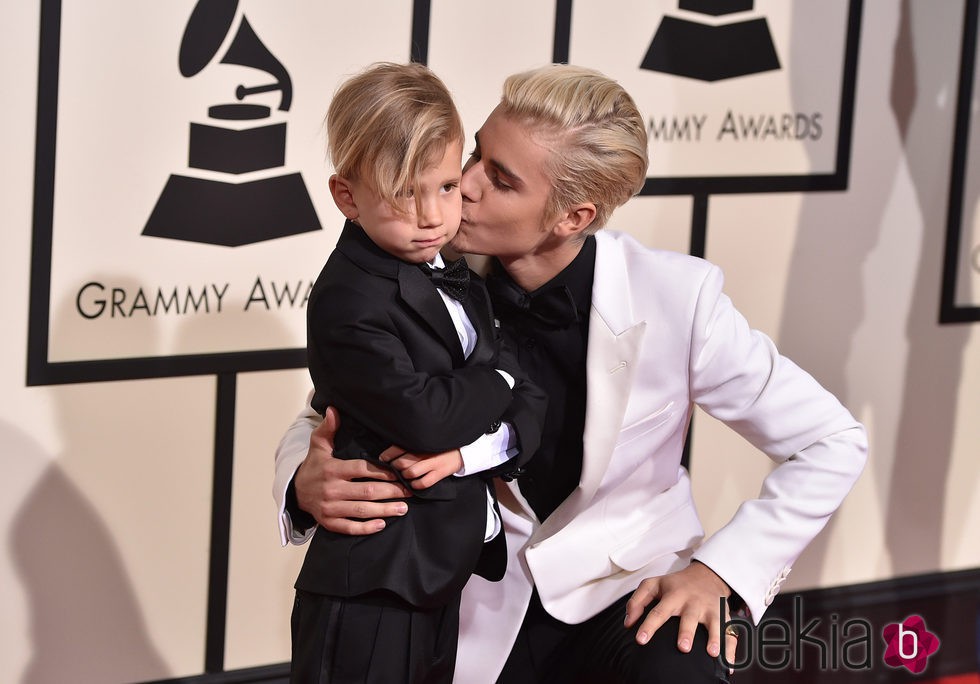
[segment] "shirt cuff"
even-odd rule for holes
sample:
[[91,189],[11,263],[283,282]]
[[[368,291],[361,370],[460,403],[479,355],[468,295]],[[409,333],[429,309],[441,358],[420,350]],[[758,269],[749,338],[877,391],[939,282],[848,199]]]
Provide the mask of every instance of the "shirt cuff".
[[316,522],[313,516],[299,508],[295,494],[294,481],[290,479],[279,512],[279,522],[280,540],[283,547],[288,544],[299,545],[304,544],[312,537],[316,530]]
[[504,422],[495,432],[482,435],[470,444],[459,448],[464,466],[454,474],[460,477],[492,469],[508,461],[518,454],[516,432],[510,423]]

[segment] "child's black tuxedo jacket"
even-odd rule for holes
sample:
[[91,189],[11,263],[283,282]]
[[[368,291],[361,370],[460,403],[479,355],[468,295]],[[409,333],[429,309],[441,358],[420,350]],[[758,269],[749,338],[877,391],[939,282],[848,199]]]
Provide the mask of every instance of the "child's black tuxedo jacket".
[[[296,584],[296,589],[335,596],[356,596],[387,589],[420,608],[441,604],[459,592],[473,571],[491,580],[502,577],[506,562],[503,533],[484,546],[486,515],[486,483],[492,475],[517,471],[537,448],[546,404],[542,391],[526,380],[510,353],[502,352],[484,283],[473,273],[464,308],[477,333],[476,347],[465,360],[459,338],[442,298],[419,266],[400,261],[375,245],[359,227],[349,221],[313,288],[308,305],[308,361],[315,388],[313,407],[322,414],[328,405],[338,408],[342,420],[335,444],[336,457],[373,459],[388,446],[396,445],[416,453],[434,453],[458,448],[497,428],[502,420],[512,423],[519,437],[521,454],[501,468],[476,476],[447,478],[410,499],[408,515],[388,520],[385,530],[370,536],[348,536],[317,529]],[[511,391],[498,368],[515,376],[517,383]]]

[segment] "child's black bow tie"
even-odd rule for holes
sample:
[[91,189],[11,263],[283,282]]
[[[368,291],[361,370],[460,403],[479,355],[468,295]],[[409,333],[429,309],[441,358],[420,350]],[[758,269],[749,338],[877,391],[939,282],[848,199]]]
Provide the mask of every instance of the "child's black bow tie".
[[430,278],[435,287],[442,290],[447,295],[460,302],[464,301],[468,289],[470,272],[463,258],[447,263],[444,269],[434,269],[426,264],[419,264],[419,268]]

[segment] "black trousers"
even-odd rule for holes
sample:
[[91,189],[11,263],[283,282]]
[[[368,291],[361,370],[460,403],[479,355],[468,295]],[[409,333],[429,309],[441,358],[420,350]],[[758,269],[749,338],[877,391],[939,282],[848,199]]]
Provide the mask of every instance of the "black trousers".
[[413,607],[393,594],[378,592],[369,596],[342,598],[297,591],[291,619],[292,643],[291,684],[450,684],[453,680],[459,628],[459,594],[445,606],[424,610]]
[[568,625],[550,616],[544,609],[535,590],[526,616],[507,662],[498,680],[498,684],[715,684],[731,682],[725,666],[706,653],[707,629],[699,624],[690,653],[683,653],[677,649],[679,618],[672,618],[661,627],[646,645],[641,646],[634,640],[639,625],[627,630],[623,625],[628,594],[592,618],[578,625]]

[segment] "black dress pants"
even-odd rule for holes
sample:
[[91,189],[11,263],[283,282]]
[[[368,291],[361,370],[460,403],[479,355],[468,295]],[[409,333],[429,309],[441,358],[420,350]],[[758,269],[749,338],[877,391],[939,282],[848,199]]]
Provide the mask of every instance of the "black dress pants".
[[690,653],[683,653],[676,648],[680,618],[671,618],[654,635],[646,645],[636,644],[635,637],[639,623],[630,629],[623,627],[628,594],[592,618],[578,625],[568,625],[552,617],[545,611],[535,589],[528,611],[508,660],[498,680],[498,684],[717,684],[730,682],[726,667],[706,653],[707,629],[699,624]]
[[445,605],[429,609],[419,609],[386,592],[377,592],[369,596],[342,598],[297,591],[291,621],[292,641],[291,684],[450,684],[453,680],[459,628],[459,595]]

